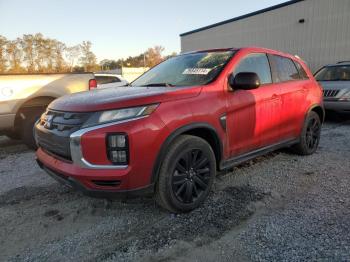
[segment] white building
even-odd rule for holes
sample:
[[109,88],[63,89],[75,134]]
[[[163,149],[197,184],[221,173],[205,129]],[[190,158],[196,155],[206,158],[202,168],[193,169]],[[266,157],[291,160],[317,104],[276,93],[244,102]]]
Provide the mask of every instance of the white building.
[[256,46],[264,47],[278,50],[297,55],[306,61],[312,70],[314,71],[323,65],[340,61],[350,60],[350,0],[293,0],[252,13],[194,30],[180,35],[181,39],[181,51],[185,52],[202,49],[229,47]]

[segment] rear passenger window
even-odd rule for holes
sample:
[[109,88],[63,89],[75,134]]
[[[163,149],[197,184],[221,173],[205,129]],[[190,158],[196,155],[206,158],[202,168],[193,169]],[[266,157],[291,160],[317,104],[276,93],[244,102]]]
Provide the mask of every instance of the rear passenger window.
[[258,54],[251,54],[244,58],[242,60],[238,65],[235,70],[234,72],[234,76],[238,74],[238,73],[247,72],[252,72],[256,73],[259,77],[261,82],[261,84],[265,84],[272,83],[272,80],[270,66],[266,54],[261,54],[256,53]]
[[301,64],[295,61],[294,62],[298,70],[300,77],[300,78],[305,79],[309,79],[309,78],[303,67],[302,68]]
[[271,55],[273,66],[274,64],[274,70],[276,71],[274,75],[274,81],[277,82],[282,82],[294,80],[298,80],[301,78],[297,69],[294,63],[291,59],[284,57],[275,55]]

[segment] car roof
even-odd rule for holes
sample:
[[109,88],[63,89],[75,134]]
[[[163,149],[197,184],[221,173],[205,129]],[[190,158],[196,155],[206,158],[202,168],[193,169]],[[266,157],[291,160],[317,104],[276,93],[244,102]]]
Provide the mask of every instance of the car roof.
[[245,51],[256,52],[260,52],[278,55],[291,58],[294,60],[302,60],[299,56],[295,55],[293,55],[279,51],[261,47],[257,47],[251,46],[252,47],[248,47],[234,48],[235,47],[229,48],[225,48],[205,49],[201,50],[186,52],[181,54],[188,54],[206,52],[214,52],[235,51],[241,51],[239,50]]

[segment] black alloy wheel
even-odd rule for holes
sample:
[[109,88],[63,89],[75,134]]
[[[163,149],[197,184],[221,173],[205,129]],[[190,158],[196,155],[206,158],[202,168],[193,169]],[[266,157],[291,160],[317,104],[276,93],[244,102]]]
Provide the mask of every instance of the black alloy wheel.
[[169,147],[162,161],[156,186],[156,200],[159,205],[173,213],[188,212],[196,208],[203,203],[209,194],[216,174],[216,160],[215,155],[209,143],[202,138],[190,135],[182,135],[174,140]]
[[313,118],[312,117],[308,123],[306,131],[306,144],[309,150],[312,151],[318,146],[319,141],[320,137],[321,125],[320,121],[317,120],[319,119]]
[[304,124],[304,126],[300,135],[299,142],[295,145],[293,147],[295,153],[302,155],[310,155],[314,153],[317,149],[320,141],[321,131],[322,124],[319,116],[316,112],[312,111],[311,111],[306,118]]
[[196,199],[200,198],[203,193],[208,189],[210,180],[210,168],[209,159],[205,155],[200,149],[193,149],[183,153],[177,161],[172,177],[172,189],[174,194],[179,201],[183,203],[193,203]]

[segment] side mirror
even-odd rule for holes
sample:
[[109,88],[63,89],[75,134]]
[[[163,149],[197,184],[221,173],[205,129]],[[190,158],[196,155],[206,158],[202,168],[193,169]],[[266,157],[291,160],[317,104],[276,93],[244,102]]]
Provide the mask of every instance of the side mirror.
[[238,73],[235,77],[233,74],[230,75],[228,80],[229,82],[229,84],[233,90],[238,89],[245,90],[249,90],[258,88],[261,84],[259,76],[255,73],[251,72],[240,72],[242,73]]

